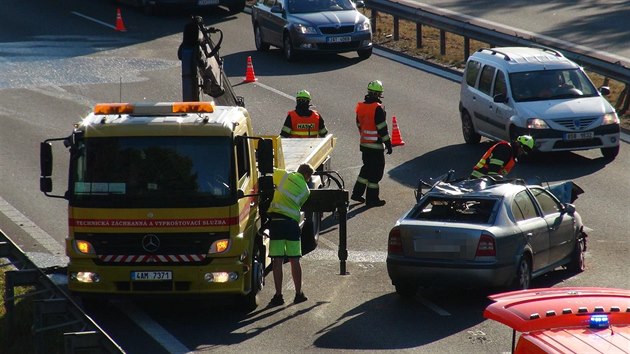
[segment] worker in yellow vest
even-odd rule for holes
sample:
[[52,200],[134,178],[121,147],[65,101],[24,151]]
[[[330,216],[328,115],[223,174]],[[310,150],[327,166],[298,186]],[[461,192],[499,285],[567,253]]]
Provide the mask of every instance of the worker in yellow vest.
[[[381,100],[383,92],[383,87],[382,82],[378,80],[374,80],[369,83],[367,88],[368,92],[363,101],[358,103],[355,110],[356,114],[356,122],[360,135],[360,150],[362,154],[363,165],[356,180],[351,197],[352,200],[364,203],[369,207],[378,207],[386,204],[385,200],[379,199],[379,183],[384,174],[385,162],[384,152],[386,148],[388,155],[392,153],[392,145],[388,131],[386,119],[386,114]],[[362,196],[365,192],[365,198]]]
[[281,131],[280,134],[282,137],[293,138],[309,138],[322,137],[326,136],[328,132],[323,119],[319,113],[311,108],[311,94],[306,90],[300,90],[296,95],[296,108],[288,113]]
[[300,263],[301,253],[301,242],[300,238],[301,232],[299,225],[301,208],[311,194],[307,184],[314,171],[309,164],[301,164],[296,172],[291,172],[281,169],[274,170],[273,178],[275,189],[273,197],[268,210],[270,240],[269,255],[272,259],[272,269],[275,286],[275,293],[269,305],[276,306],[284,304],[282,292],[283,274],[283,268],[284,259],[288,257],[295,289],[294,303],[300,303],[307,300],[302,290],[302,271]]

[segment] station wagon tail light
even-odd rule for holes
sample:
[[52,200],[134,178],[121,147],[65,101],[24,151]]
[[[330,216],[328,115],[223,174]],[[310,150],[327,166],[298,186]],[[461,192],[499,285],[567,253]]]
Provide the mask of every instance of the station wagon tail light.
[[388,239],[388,253],[391,254],[397,254],[402,255],[403,253],[401,234],[399,227],[395,227],[390,231]]
[[480,257],[496,256],[496,247],[495,240],[491,235],[482,234],[479,240],[475,256]]

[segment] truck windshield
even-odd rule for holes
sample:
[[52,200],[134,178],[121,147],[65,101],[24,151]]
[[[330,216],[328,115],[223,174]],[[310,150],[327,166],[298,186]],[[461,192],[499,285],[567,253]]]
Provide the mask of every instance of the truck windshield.
[[231,187],[233,184],[232,163],[233,146],[229,137],[212,137],[180,136],[178,137],[119,137],[91,138],[80,141],[73,159],[71,174],[70,198],[74,205],[86,204],[107,207],[194,207],[224,205],[234,198]]

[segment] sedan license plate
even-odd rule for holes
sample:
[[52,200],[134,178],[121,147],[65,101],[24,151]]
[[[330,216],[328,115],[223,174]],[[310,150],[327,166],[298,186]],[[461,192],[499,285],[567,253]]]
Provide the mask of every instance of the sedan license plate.
[[352,39],[351,36],[338,36],[336,37],[327,37],[326,41],[328,42],[326,43],[342,43],[351,42]]
[[593,131],[589,131],[587,132],[567,133],[564,134],[564,140],[567,141],[580,140],[591,139],[595,136]]
[[198,6],[211,5],[219,5],[219,0],[198,0],[197,2]]
[[172,280],[172,271],[135,271],[131,273],[131,281],[159,281]]

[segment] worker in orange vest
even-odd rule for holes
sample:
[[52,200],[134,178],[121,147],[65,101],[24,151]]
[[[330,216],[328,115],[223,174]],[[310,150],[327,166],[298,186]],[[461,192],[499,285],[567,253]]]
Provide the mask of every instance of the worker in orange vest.
[[474,167],[472,172],[469,178],[480,178],[484,176],[506,176],[512,169],[520,157],[527,154],[533,150],[534,146],[534,139],[528,135],[517,136],[514,142],[510,143],[506,141],[500,141],[487,150],[478,163]]
[[324,121],[320,114],[316,111],[311,109],[311,94],[306,90],[300,90],[296,95],[296,106],[295,110],[289,112],[286,118],[280,134],[282,137],[293,138],[309,138],[322,137],[326,136],[328,132],[325,126]]
[[[379,207],[385,205],[386,201],[379,198],[379,183],[384,175],[385,161],[384,153],[386,149],[388,155],[392,153],[392,145],[388,131],[386,119],[386,114],[381,100],[383,92],[383,87],[382,82],[378,80],[374,80],[369,83],[367,88],[368,92],[363,101],[358,103],[355,110],[356,114],[356,122],[360,135],[360,149],[363,163],[352,192],[351,199],[360,203],[364,203],[369,207]],[[362,196],[365,192],[365,198]]]

